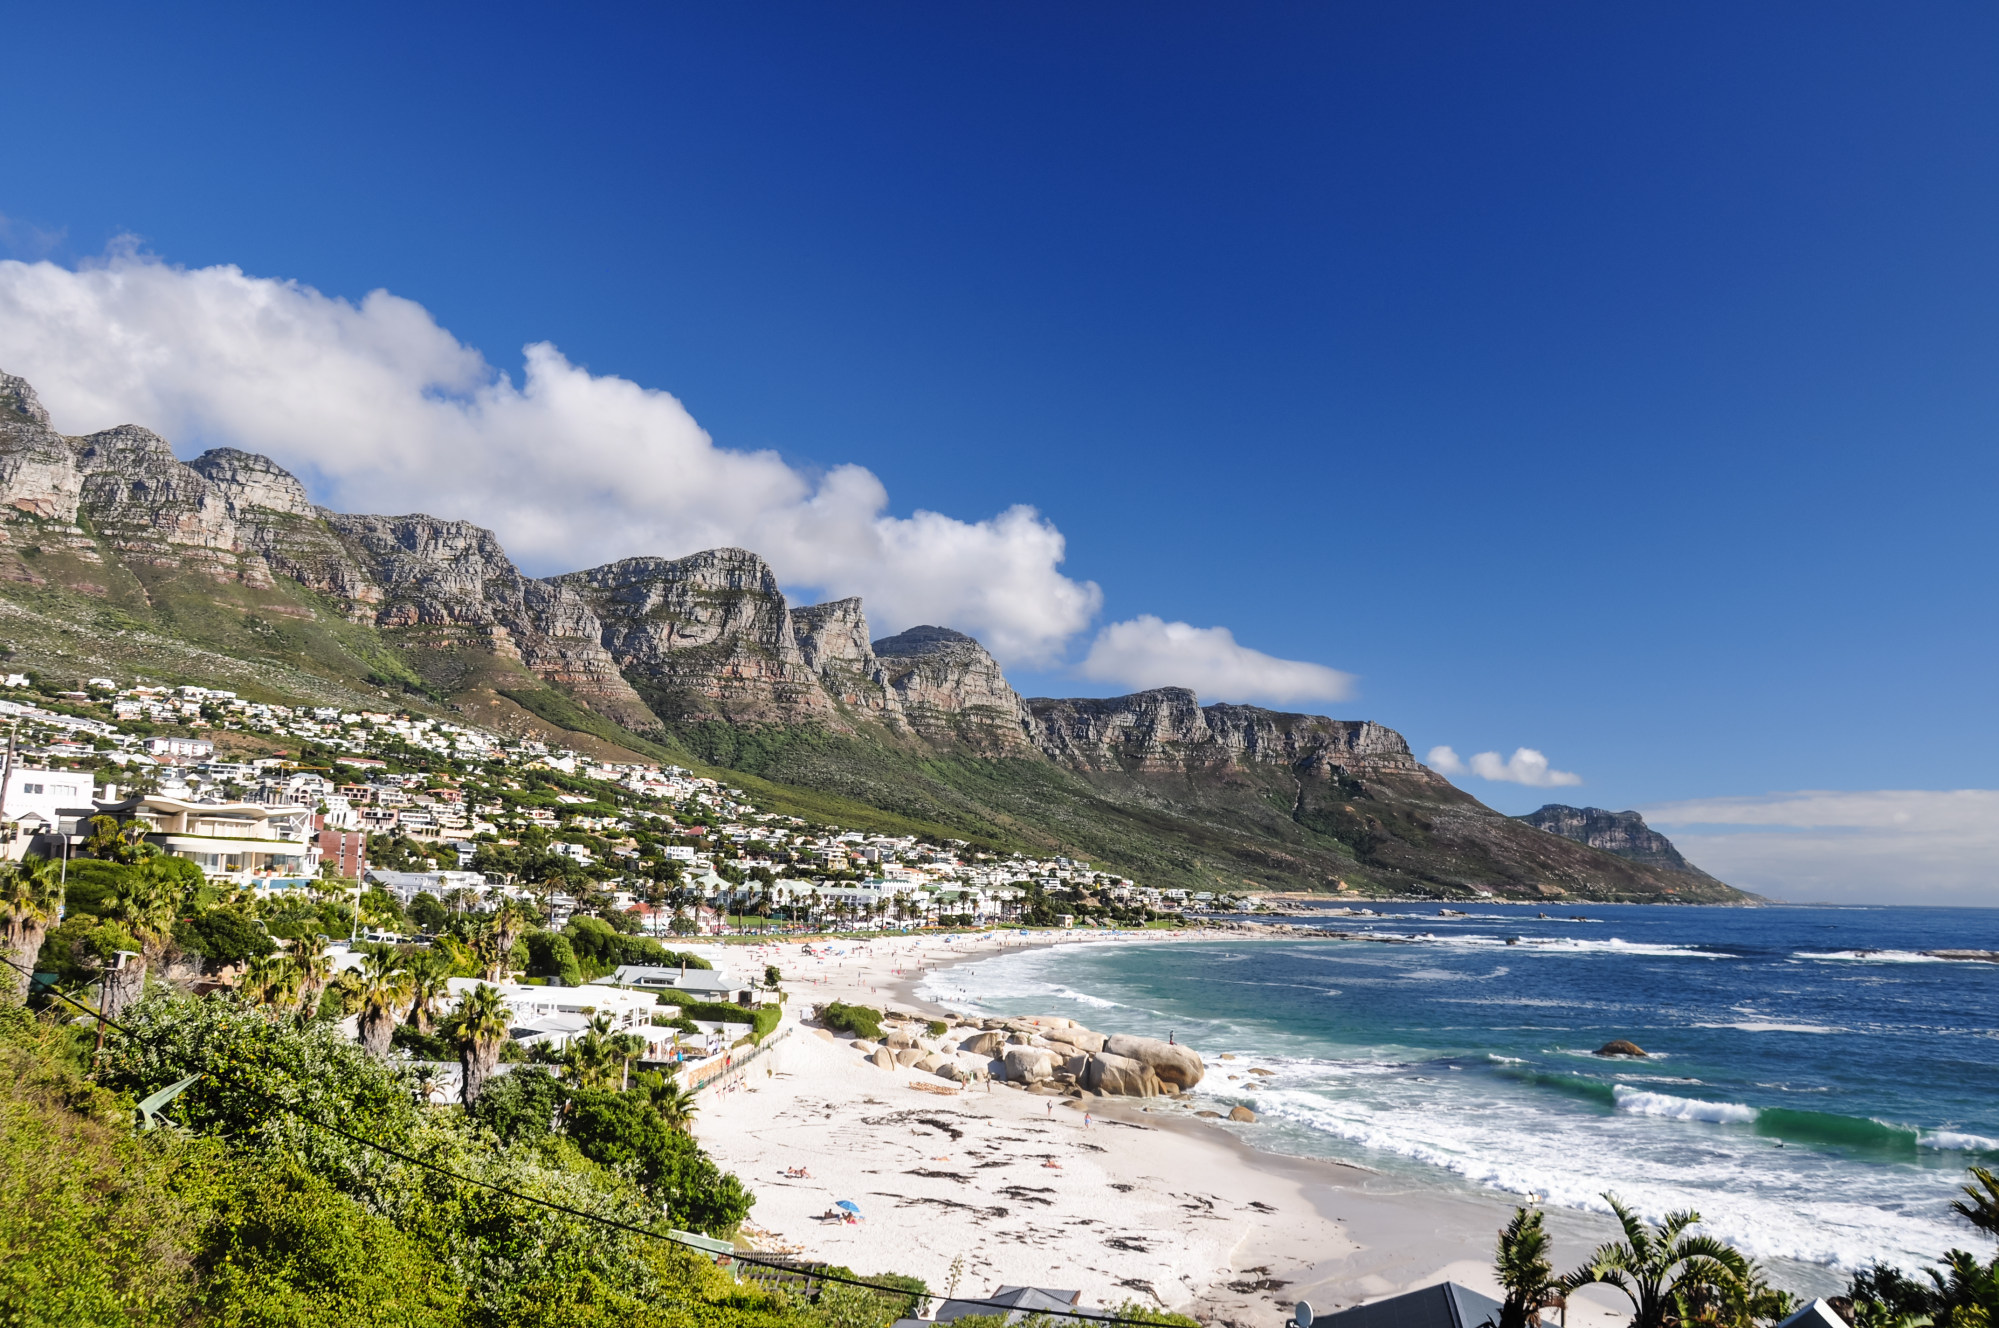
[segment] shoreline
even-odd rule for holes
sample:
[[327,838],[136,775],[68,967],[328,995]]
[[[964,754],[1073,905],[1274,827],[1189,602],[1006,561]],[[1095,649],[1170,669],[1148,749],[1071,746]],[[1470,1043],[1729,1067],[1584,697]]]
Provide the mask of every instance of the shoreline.
[[[1490,1260],[1497,1231],[1512,1214],[1517,1195],[1257,1147],[1239,1128],[1192,1115],[1200,1100],[1094,1098],[1089,1133],[1079,1123],[1085,1108],[1010,1087],[965,1093],[933,1075],[876,1069],[836,1036],[798,1023],[812,1005],[835,999],[956,1023],[959,1013],[919,993],[949,967],[1061,945],[1172,944],[1294,939],[1287,928],[1225,926],[1170,932],[904,935],[812,943],[819,954],[803,957],[798,941],[757,946],[755,963],[777,962],[786,974],[788,1043],[772,1072],[704,1110],[695,1127],[705,1147],[763,1198],[750,1221],[766,1249],[794,1250],[869,1273],[910,1272],[942,1291],[955,1256],[965,1256],[959,1291],[975,1295],[1003,1283],[1083,1288],[1085,1305],[1113,1308],[1127,1298],[1236,1328],[1275,1328],[1301,1298],[1322,1314],[1449,1279],[1498,1297]],[[1563,1262],[1615,1235],[1607,1214],[1550,1206],[1545,1218]],[[1571,1299],[1574,1328],[1622,1328],[1630,1309],[1613,1289],[1589,1287]],[[814,1216],[839,1197],[862,1203],[869,1222],[858,1229],[821,1224]],[[1827,1269],[1771,1269],[1798,1290],[1826,1280]],[[803,1185],[779,1173],[807,1158],[816,1181]],[[745,948],[731,945],[717,961],[746,963]],[[921,1123],[926,1116],[961,1132],[951,1139]],[[1219,1072],[1218,1048],[1204,1052],[1210,1075]]]
[[[1180,1108],[1155,1113],[1129,1099],[1106,1098],[1092,1104],[1102,1117],[1128,1120],[1142,1116],[1147,1127],[1169,1134],[1187,1147],[1225,1152],[1234,1166],[1256,1172],[1278,1186],[1293,1187],[1315,1217],[1330,1225],[1344,1248],[1301,1259],[1285,1241],[1248,1239],[1233,1271],[1265,1270],[1260,1278],[1218,1278],[1183,1309],[1206,1321],[1243,1325],[1284,1317],[1298,1300],[1308,1300],[1321,1314],[1448,1280],[1503,1299],[1491,1262],[1494,1240],[1518,1201],[1514,1197],[1449,1184],[1396,1178],[1353,1162],[1285,1153],[1259,1147],[1236,1132]],[[1616,1234],[1607,1216],[1554,1208],[1547,1211],[1547,1228],[1568,1246],[1589,1249]],[[1621,1325],[1628,1315],[1620,1296],[1603,1288],[1588,1288],[1571,1299],[1576,1323],[1601,1328]],[[1234,928],[1202,928],[1201,934],[1171,933],[1174,941],[1243,941],[1296,939],[1283,930],[1244,933]],[[917,995],[916,988],[928,979],[913,976],[898,983],[902,1002],[925,1013],[948,1014],[950,1009]],[[1100,938],[1050,939],[1037,949],[1068,944],[1150,943],[1155,937],[1132,934]],[[931,973],[996,955],[965,954],[931,966]],[[1273,1229],[1299,1216],[1281,1206],[1268,1220]]]
[[[941,1293],[960,1258],[960,1292],[979,1294],[1003,1283],[1082,1288],[1084,1305],[1111,1309],[1128,1300],[1236,1328],[1274,1328],[1302,1297],[1323,1313],[1449,1279],[1498,1295],[1489,1259],[1495,1234],[1512,1210],[1511,1200],[1398,1179],[1348,1163],[1269,1152],[1162,1099],[1095,1098],[1085,1106],[1000,1085],[960,1090],[933,1075],[876,1069],[847,1045],[853,1038],[797,1023],[807,1005],[837,999],[933,1018],[954,1014],[917,991],[946,967],[1052,945],[1247,940],[1242,932],[1219,930],[1191,934],[989,939],[983,943],[903,936],[828,945],[820,955],[802,957],[796,944],[763,947],[757,963],[778,962],[786,973],[788,1036],[763,1074],[703,1106],[695,1128],[704,1148],[760,1195],[749,1226],[762,1249],[805,1254],[872,1273],[913,1273]],[[1609,1231],[1594,1214],[1558,1212],[1549,1219],[1566,1243],[1588,1249]],[[1628,1315],[1583,1295],[1571,1310],[1581,1328],[1612,1328]],[[841,1198],[860,1204],[866,1221],[854,1227],[820,1218]],[[802,1165],[810,1178],[782,1174]]]

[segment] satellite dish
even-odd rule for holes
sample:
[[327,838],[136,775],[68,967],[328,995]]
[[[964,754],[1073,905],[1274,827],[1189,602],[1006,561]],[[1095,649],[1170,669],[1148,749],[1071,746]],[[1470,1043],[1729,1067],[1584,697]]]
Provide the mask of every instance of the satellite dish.
[[1293,1322],[1297,1328],[1311,1328],[1314,1321],[1314,1312],[1312,1306],[1307,1301],[1298,1301],[1294,1307]]

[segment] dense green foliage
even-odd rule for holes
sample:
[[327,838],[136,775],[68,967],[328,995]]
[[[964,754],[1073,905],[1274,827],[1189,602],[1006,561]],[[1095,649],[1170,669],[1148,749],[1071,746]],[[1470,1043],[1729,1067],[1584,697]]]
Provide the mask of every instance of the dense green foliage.
[[183,950],[202,956],[209,963],[227,964],[240,962],[271,953],[274,947],[273,938],[260,922],[243,909],[234,906],[203,910],[178,922],[174,929],[174,943]]
[[764,1004],[748,1007],[722,1002],[701,1001],[672,991],[664,991],[658,997],[658,1004],[678,1008],[678,1018],[667,1022],[672,1026],[680,1026],[684,1021],[689,1025],[684,1031],[692,1031],[691,1020],[747,1024],[751,1026],[751,1035],[759,1042],[776,1028],[781,1018],[781,1007],[775,1004]]
[[882,1036],[881,1022],[884,1016],[881,1011],[869,1007],[830,1002],[819,1008],[819,1018],[826,1027],[850,1031],[860,1037],[878,1041]]
[[581,1090],[571,1095],[565,1129],[585,1157],[636,1181],[665,1210],[673,1227],[715,1233],[733,1230],[744,1219],[754,1201],[733,1175],[723,1174],[686,1133],[669,1127],[646,1101],[632,1094],[601,1090]]
[[[503,1078],[470,1114],[419,1106],[407,1073],[369,1056],[324,1025],[296,1023],[224,998],[199,1000],[154,993],[128,1011],[130,1035],[112,1034],[96,1084],[85,1081],[86,1028],[0,1009],[0,1310],[9,1324],[513,1325],[825,1328],[818,1312],[737,1287],[697,1254],[537,1206],[534,1196],[644,1229],[730,1230],[752,1200],[643,1094],[572,1088],[538,1069]],[[168,1109],[176,1126],[142,1135],[131,1130],[133,1098],[198,1069],[206,1073]],[[444,1175],[355,1141],[365,1140],[454,1173]]]

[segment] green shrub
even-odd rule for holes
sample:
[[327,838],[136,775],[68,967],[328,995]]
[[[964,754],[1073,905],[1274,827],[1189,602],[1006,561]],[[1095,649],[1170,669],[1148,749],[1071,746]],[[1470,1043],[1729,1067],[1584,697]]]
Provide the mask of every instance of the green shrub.
[[229,1325],[349,1324],[400,1328],[461,1323],[463,1290],[448,1265],[429,1257],[385,1218],[369,1212],[289,1157],[277,1156],[260,1165],[234,1167],[223,1177],[195,1264],[202,1276],[201,1300],[214,1323]]
[[668,950],[650,938],[623,934],[601,918],[585,915],[572,919],[563,930],[579,961],[599,975],[623,964],[675,967],[683,965],[691,969],[712,969],[711,963],[696,956]]
[[945,1035],[949,1030],[949,1025],[943,1020],[930,1020],[926,1025],[926,1031],[929,1036],[938,1037]]
[[[777,1027],[781,1017],[781,1006],[771,1004],[745,1007],[729,1003],[696,1000],[671,991],[659,993],[658,1004],[678,1007],[681,1020],[705,1020],[711,1022],[744,1023],[752,1026],[752,1036],[759,1041]],[[653,1023],[659,1026],[680,1026],[679,1020],[662,1022],[656,1015]],[[682,1031],[696,1031],[690,1026]]]
[[[670,1224],[724,1234],[742,1221],[754,1200],[686,1135],[665,1128],[646,1094],[572,1093],[547,1074],[527,1070],[495,1079],[469,1114],[416,1105],[408,1078],[319,1026],[300,1026],[225,997],[197,1000],[154,991],[127,1013],[133,1030],[107,1039],[99,1084],[83,1079],[93,1044],[89,1027],[0,1008],[0,1319],[24,1325],[218,1324],[238,1328],[303,1328],[324,1323],[444,1328],[819,1328],[806,1310],[736,1286],[700,1257],[636,1233]],[[131,1129],[133,1098],[199,1069],[204,1076],[168,1109],[177,1127],[136,1136]],[[445,1173],[406,1164],[275,1108],[261,1093],[372,1141],[421,1157]],[[551,1136],[564,1099],[575,1106]]]
[[531,1065],[490,1080],[474,1103],[467,1110],[467,1118],[492,1130],[506,1146],[544,1138],[555,1131],[558,1117],[568,1099],[568,1088],[545,1068]]
[[664,1209],[671,1226],[721,1237],[732,1233],[747,1215],[755,1199],[733,1175],[722,1173],[687,1133],[669,1128],[646,1100],[636,1095],[606,1090],[581,1090],[572,1095],[567,1134],[587,1159],[631,1175]]
[[405,1024],[396,1026],[391,1035],[391,1044],[394,1049],[408,1052],[414,1059],[432,1062],[451,1062],[459,1059],[459,1052],[450,1038],[438,1033],[422,1033],[413,1026]]
[[886,1314],[885,1323],[901,1318],[919,1316],[929,1295],[928,1285],[923,1279],[905,1274],[888,1273],[861,1275],[844,1266],[832,1265],[826,1270],[837,1275],[857,1278],[882,1287],[897,1288],[896,1292],[886,1293],[834,1283],[825,1284],[814,1303],[822,1322],[829,1325],[875,1323],[875,1315]]
[[529,955],[527,970],[533,976],[560,978],[564,986],[582,986],[585,981],[585,975],[569,937],[562,933],[544,930],[529,931],[525,938]]
[[881,1022],[884,1016],[881,1011],[868,1007],[831,1002],[819,1007],[819,1018],[824,1025],[830,1028],[851,1031],[859,1037],[878,1041],[882,1036]]
[[270,954],[276,948],[273,939],[260,923],[238,908],[224,907],[205,910],[178,922],[173,931],[174,943],[182,949],[200,955],[209,963],[230,964]]

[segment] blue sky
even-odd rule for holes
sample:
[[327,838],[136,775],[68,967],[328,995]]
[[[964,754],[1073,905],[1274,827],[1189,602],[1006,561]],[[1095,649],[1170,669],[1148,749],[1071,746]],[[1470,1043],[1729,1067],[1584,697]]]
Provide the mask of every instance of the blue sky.
[[[1993,788],[1992,514],[1999,329],[1999,14],[1984,6],[1318,5],[600,7],[58,7],[15,14],[0,111],[11,130],[0,201],[6,257],[76,271],[117,252],[192,271],[226,264],[353,302],[386,288],[519,382],[524,345],[551,342],[569,367],[671,393],[721,450],[773,450],[804,483],[865,467],[895,518],[926,510],[977,523],[1022,503],[1067,541],[1061,576],[1101,588],[1009,668],[1024,693],[1125,691],[1077,672],[1100,628],[1141,618],[1227,629],[1247,648],[1356,675],[1348,698],[1298,707],[1381,719],[1423,751],[1540,751],[1580,787],[1460,781],[1509,812],[1553,799],[1625,807],[1787,791]],[[157,424],[188,452],[240,433],[156,384]],[[70,429],[115,406],[61,381],[44,391]],[[292,459],[331,498],[370,489]],[[55,345],[15,307],[14,347]],[[410,472],[411,508],[450,503]],[[558,571],[560,539],[523,562]]]

